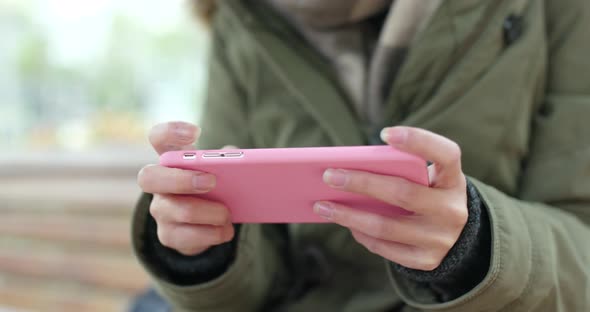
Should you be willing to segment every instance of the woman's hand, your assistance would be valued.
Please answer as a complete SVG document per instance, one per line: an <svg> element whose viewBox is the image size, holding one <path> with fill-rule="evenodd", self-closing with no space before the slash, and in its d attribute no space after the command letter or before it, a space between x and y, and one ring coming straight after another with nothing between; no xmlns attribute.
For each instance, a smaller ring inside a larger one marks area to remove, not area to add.
<svg viewBox="0 0 590 312"><path fill-rule="evenodd" d="M386 217L361 210L329 202L319 202L315 204L314 211L325 218L350 229L355 240L372 252L408 268L429 271L436 269L440 264L459 237L467 221L468 215L466 185L466 179L461 169L461 151L456 143L444 137L422 129L403 127L384 128L381 134L383 141L396 148L432 161L433 165L429 167L430 187L419 185L400 178L350 170L328 169L324 174L324 181L333 188L369 196L413 212L414 214L392 218Z"/></svg>
<svg viewBox="0 0 590 312"><path fill-rule="evenodd" d="M215 185L215 175L194 171L169 168L158 165L149 165L141 169L138 175L138 184L144 192L154 194L150 208L150 212L157 223L157 232L159 240L163 245L176 250L185 255L196 255L211 247L231 240L234 235L234 228L231 223L230 211L222 204L198 198L194 195L209 192ZM170 122L154 126L150 132L149 139L154 149L160 155L168 151L174 150L191 149L199 134L199 128L191 124L180 122Z"/></svg>

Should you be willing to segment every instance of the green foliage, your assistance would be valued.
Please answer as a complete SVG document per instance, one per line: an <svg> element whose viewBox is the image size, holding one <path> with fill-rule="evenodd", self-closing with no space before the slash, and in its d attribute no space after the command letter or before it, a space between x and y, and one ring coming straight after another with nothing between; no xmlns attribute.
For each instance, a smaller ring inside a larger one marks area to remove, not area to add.
<svg viewBox="0 0 590 312"><path fill-rule="evenodd" d="M38 33L32 32L26 34L21 40L18 59L17 62L19 71L26 76L35 76L47 70L49 63L47 51L47 44L44 38Z"/></svg>
<svg viewBox="0 0 590 312"><path fill-rule="evenodd" d="M53 137L49 132L58 130L62 123L88 124L92 127L99 119L101 123L123 120L132 127L143 125L147 112L161 112L157 107L172 94L173 102L180 99L181 103L166 103L166 105L194 105L201 89L196 83L205 67L200 67L207 45L207 38L191 28L198 26L189 24L179 27L172 22L159 30L156 22L150 30L134 15L124 11L113 10L113 14L105 17L104 24L96 25L103 20L81 23L90 29L99 27L107 30L106 38L91 57L81 57L79 62L57 57L59 41L68 40L68 34L60 38L59 28L47 27L38 19L42 14L40 1L27 5L13 5L12 10L0 12L0 35L8 33L15 52L5 73L14 80L10 85L20 89L11 91L17 101L20 129L43 129L40 141ZM90 31L86 36L78 36L87 30L82 26L72 31L81 42L68 42L68 55L77 53L70 48L80 46L80 56L87 51L85 44L97 42ZM0 133L18 133L24 137L10 140L27 140L26 136L30 134L0 125ZM108 140L108 135L117 135L102 124L100 134L97 138ZM188 110L179 108L180 113ZM3 30L3 24L10 26Z"/></svg>

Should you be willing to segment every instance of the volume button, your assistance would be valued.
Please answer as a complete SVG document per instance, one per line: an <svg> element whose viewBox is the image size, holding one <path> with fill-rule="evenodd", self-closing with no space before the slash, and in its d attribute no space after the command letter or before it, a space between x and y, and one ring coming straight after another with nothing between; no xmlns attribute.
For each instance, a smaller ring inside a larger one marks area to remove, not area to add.
<svg viewBox="0 0 590 312"><path fill-rule="evenodd" d="M206 152L202 154L203 159L204 158L239 158L243 156L243 152Z"/></svg>

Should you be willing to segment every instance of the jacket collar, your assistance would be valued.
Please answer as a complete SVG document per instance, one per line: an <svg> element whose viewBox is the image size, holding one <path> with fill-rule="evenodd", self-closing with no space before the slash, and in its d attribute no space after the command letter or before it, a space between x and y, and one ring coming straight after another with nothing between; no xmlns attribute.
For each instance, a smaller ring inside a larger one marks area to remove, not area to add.
<svg viewBox="0 0 590 312"><path fill-rule="evenodd" d="M346 97L330 67L315 50L269 7L260 1L224 1L243 28L249 29L245 33L257 47L269 70L274 71L286 86L331 138L334 145L361 145L366 144L370 135L379 130L366 128L356 116L351 101ZM411 103L401 103L402 96L397 96L412 89L421 94L421 101L425 101L435 93L437 86L457 59L458 51L471 48L468 44L458 39L466 36L461 31L471 31L478 35L477 22L494 7L498 7L508 1L494 0L445 0L424 29L413 41L407 57L391 90L391 94L383 118L383 126L404 123L406 107ZM525 0L512 1L523 4ZM430 81L424 81L423 77L428 77Z"/></svg>
<svg viewBox="0 0 590 312"><path fill-rule="evenodd" d="M240 21L242 26L248 29L245 33L258 48L258 52L266 63L268 70L273 71L291 93L299 101L331 139L333 145L342 146L362 145L367 143L352 104L345 94L328 64L322 59L321 55L311 48L281 17L260 1L223 1L229 5L234 18Z"/></svg>

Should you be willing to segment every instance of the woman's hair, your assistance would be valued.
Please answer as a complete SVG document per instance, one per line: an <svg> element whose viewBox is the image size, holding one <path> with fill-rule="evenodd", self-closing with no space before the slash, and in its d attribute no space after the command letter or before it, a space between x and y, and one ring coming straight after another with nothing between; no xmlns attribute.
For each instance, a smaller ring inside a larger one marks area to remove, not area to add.
<svg viewBox="0 0 590 312"><path fill-rule="evenodd" d="M217 1L215 0L190 0L190 3L193 15L199 20L204 23L208 25L210 22L214 14L216 9L216 5Z"/></svg>

